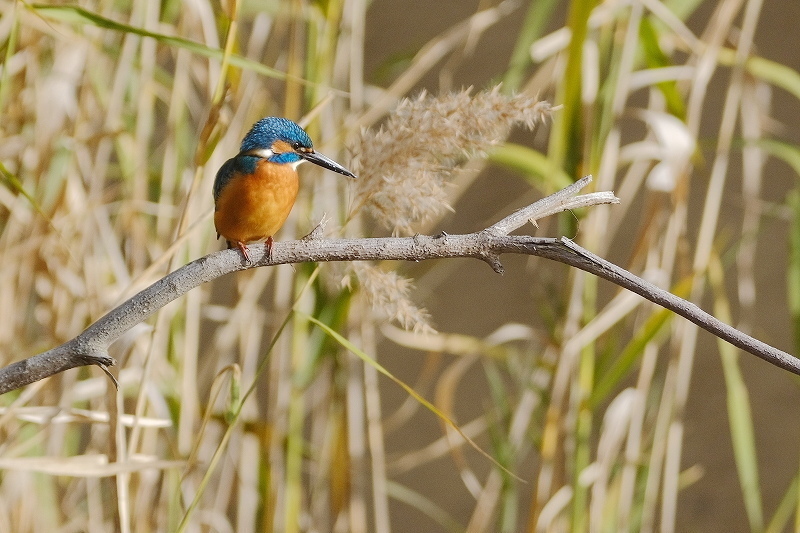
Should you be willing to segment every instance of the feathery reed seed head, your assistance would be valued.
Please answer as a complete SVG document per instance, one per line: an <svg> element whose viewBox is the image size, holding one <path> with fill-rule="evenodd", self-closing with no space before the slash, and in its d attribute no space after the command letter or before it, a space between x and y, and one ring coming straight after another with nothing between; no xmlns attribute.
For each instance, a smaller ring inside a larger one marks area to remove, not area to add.
<svg viewBox="0 0 800 533"><path fill-rule="evenodd" d="M351 266L361 286L363 294L367 295L373 309L385 318L397 321L404 329L420 332L435 332L429 323L430 315L426 310L418 307L411 300L410 293L413 288L412 280L401 276L393 271L384 271L374 265L362 262L354 262Z"/></svg>
<svg viewBox="0 0 800 533"><path fill-rule="evenodd" d="M448 207L446 185L453 173L470 158L482 154L505 139L513 126L520 125L530 128L550 116L551 104L527 95L504 95L497 88L472 95L470 90L433 97L423 92L418 98L402 100L384 125L376 131L368 130L362 132L352 149L354 155L353 170L359 176L356 209L365 208L380 224L396 233L412 234L416 226L430 220Z"/></svg>

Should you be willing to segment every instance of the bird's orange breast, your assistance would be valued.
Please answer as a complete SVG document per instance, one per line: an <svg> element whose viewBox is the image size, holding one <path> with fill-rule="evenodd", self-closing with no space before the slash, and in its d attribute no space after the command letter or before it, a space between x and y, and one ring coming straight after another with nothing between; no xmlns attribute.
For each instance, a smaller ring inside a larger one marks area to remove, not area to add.
<svg viewBox="0 0 800 533"><path fill-rule="evenodd" d="M285 222L295 202L299 187L298 173L289 165L272 163L265 160L259 160L253 173L247 174L235 173L220 192L216 200L214 220L217 232L228 241L246 243L261 241L273 236Z"/></svg>

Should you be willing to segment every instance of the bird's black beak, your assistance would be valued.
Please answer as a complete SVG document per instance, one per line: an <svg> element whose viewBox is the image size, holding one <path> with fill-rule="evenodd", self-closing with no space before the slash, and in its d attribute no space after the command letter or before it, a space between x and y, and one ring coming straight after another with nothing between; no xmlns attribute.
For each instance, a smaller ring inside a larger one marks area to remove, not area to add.
<svg viewBox="0 0 800 533"><path fill-rule="evenodd" d="M318 152L313 151L309 152L297 152L301 157L310 162L332 171L355 179L356 177L353 173L326 156Z"/></svg>

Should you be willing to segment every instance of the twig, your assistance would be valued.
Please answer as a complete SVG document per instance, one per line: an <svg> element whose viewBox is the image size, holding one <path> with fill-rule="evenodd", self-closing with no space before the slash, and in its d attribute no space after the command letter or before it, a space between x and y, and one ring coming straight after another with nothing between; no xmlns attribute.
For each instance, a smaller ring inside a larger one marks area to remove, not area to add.
<svg viewBox="0 0 800 533"><path fill-rule="evenodd" d="M577 196L578 192L592 181L592 176L588 175L563 189L513 213L485 230L498 235L506 235L530 222L534 225L536 220L567 210L602 204L615 204L620 202L611 191L598 192Z"/></svg>
<svg viewBox="0 0 800 533"><path fill-rule="evenodd" d="M300 240L274 243L271 260L267 260L263 244L249 246L252 263L246 263L238 250L225 250L202 257L169 274L109 312L75 338L56 348L0 369L0 394L10 391L74 367L95 364L103 368L116 363L107 353L109 346L132 327L193 288L229 273L255 267L290 263L335 261L396 260L419 261L438 258L471 257L485 261L498 273L504 271L498 257L505 253L533 255L561 262L601 277L675 312L730 343L779 367L800 375L800 360L749 336L721 322L691 303L665 291L580 247L569 239L543 238L507 235L527 222L568 209L619 202L610 192L576 195L592 178L587 177L563 190L518 211L485 230L465 235L447 235L360 239L322 239L312 235Z"/></svg>

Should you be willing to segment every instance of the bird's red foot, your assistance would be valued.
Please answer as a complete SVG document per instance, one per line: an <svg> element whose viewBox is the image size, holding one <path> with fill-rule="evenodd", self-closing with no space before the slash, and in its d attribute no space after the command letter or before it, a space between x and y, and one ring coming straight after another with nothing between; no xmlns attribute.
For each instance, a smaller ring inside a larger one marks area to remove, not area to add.
<svg viewBox="0 0 800 533"><path fill-rule="evenodd" d="M269 237L268 237L265 243L266 247L267 255L267 260L271 262L272 256L272 250L274 242L273 237L271 236Z"/></svg>
<svg viewBox="0 0 800 533"><path fill-rule="evenodd" d="M239 249L242 253L247 263L252 263L248 250L247 245L237 240L236 244Z"/></svg>

